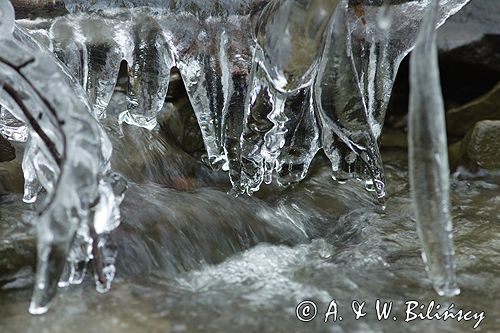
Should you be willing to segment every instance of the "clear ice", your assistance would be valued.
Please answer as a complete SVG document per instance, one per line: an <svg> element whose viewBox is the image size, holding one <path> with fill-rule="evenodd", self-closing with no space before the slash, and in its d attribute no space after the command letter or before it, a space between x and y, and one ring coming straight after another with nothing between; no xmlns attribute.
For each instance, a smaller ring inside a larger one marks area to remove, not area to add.
<svg viewBox="0 0 500 333"><path fill-rule="evenodd" d="M268 184L272 182L273 172L278 172L280 182L286 184L299 181L305 177L310 163L320 147L318 122L315 114L312 87L318 68L324 35L336 6L334 1L290 1L272 2L263 10L256 27L255 45L249 86L244 108L244 123L241 144L241 163L242 169L240 183L241 188L249 193L258 190L263 181Z"/></svg>
<svg viewBox="0 0 500 333"><path fill-rule="evenodd" d="M283 185L299 181L305 177L313 157L322 148L332 163L332 176L339 181L355 178L365 181L369 190L373 190L381 200L385 197L385 182L378 144L392 88L399 65L412 48L430 0L420 1L401 0L397 1L332 1L320 0L292 1L248 0L215 2L190 0L176 1L85 1L65 0L69 14L42 23L20 22L48 45L86 90L93 109L100 119L106 116L106 108L113 92L121 61L127 61L129 77L127 109L119 115L119 121L151 129L156 126L156 114L161 110L168 86L171 67L179 69L200 127L207 153L207 160L213 167L228 170L235 193L254 192L274 178ZM442 2L438 25L461 8L469 0L447 0Z"/></svg>
<svg viewBox="0 0 500 333"><path fill-rule="evenodd" d="M111 172L109 162L112 147L102 128L91 113L83 92L79 95L79 91L61 66L57 64L52 56L21 30L14 27L14 10L8 1L2 0L0 4L0 102L11 115L26 125L28 138L23 161L25 177L25 200L29 202L39 201L38 236L37 250L38 256L36 279L30 310L34 314L44 313L58 286L65 283L64 279L73 280L74 267L83 267L82 263L93 259L97 290L108 289L114 273L114 254L106 242L107 236L119 223L119 204L124 190L120 177ZM64 271L72 272L64 275ZM83 252L76 254L83 248Z"/></svg>
<svg viewBox="0 0 500 333"><path fill-rule="evenodd" d="M34 203L45 189L48 198L40 219L39 242L39 265L32 312L42 312L55 291L55 286L81 282L88 262L94 257L97 290L106 291L114 274L113 251L104 245L108 233L119 224L119 205L125 185L109 168L110 143L96 119L108 118L107 108L116 85L120 66L125 61L128 70L127 105L117 117L117 121L153 130L167 93L172 67L180 72L201 131L207 153L206 160L212 167L228 171L235 194L256 192L265 183L293 184L304 178L315 155L322 148L332 165L332 177L341 183L352 177L361 180L382 202L386 196L384 172L379 150L379 141L390 96L399 65L415 45L421 25L429 34L470 0L443 0L433 14L433 23L424 22L432 0L155 0L64 0L68 13L54 18L17 21L16 30L9 1L1 0L0 24L1 54L0 132L9 140L27 142L23 163L25 179L24 201ZM423 241L430 274L435 280L449 273L451 266L443 258L443 248L429 245L424 235ZM422 223L419 229L422 234L449 235L449 225ZM417 196L435 204L436 196L445 194L429 190ZM26 99L24 107L7 92L13 87ZM429 165L429 171L443 176L442 162ZM418 206L417 215L422 214L423 206ZM421 67L429 68L421 58Z"/></svg>
<svg viewBox="0 0 500 333"><path fill-rule="evenodd" d="M436 290L440 295L453 296L459 293L455 275L452 224L449 195L450 185L444 104L440 84L435 26L437 22L440 7L439 0L433 0L424 21L414 50L411 56L410 69L409 144L409 173L418 231L423 247L422 255L430 277Z"/></svg>

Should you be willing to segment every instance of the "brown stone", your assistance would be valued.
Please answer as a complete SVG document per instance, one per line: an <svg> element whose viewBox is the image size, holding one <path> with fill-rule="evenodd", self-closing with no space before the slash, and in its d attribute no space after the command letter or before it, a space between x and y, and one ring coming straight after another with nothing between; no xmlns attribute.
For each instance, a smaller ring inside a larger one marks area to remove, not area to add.
<svg viewBox="0 0 500 333"><path fill-rule="evenodd" d="M492 171L500 170L500 144L499 140L500 134L500 121L491 121L487 120L478 122L462 142L462 150L468 162L469 166L473 168L476 167Z"/></svg>
<svg viewBox="0 0 500 333"><path fill-rule="evenodd" d="M402 148L407 148L408 144L407 133L401 130L388 129L383 131L381 138L381 144L383 147Z"/></svg>
<svg viewBox="0 0 500 333"><path fill-rule="evenodd" d="M490 92L467 104L458 108L450 110L447 115L447 126L449 134L463 136L478 122L484 120L500 120L500 83L498 83Z"/></svg>

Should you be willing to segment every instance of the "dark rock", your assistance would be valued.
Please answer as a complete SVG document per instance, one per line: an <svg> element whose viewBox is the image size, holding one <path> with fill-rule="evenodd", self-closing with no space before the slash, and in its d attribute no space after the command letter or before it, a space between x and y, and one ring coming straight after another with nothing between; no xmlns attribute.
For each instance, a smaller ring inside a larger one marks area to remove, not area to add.
<svg viewBox="0 0 500 333"><path fill-rule="evenodd" d="M0 135L0 162L6 162L14 160L16 157L16 153L14 148L10 143L10 142Z"/></svg>
<svg viewBox="0 0 500 333"><path fill-rule="evenodd" d="M500 2L496 0L471 0L466 6L448 20L438 31L438 46L441 53L453 51L465 46L480 42L486 37L491 36L500 36ZM496 70L500 70L500 62L494 62L489 59L492 65ZM480 57L479 60L481 64L487 59ZM492 45L497 52L499 50L498 45ZM480 50L476 50L478 56Z"/></svg>
<svg viewBox="0 0 500 333"><path fill-rule="evenodd" d="M382 134L381 140L381 144L383 147L402 148L407 148L408 145L407 134L405 131L401 130L388 129L390 130L385 130Z"/></svg>
<svg viewBox="0 0 500 333"><path fill-rule="evenodd" d="M162 112L157 116L162 134L171 139L182 149L187 153L192 156L199 159L205 152L203 140L201 133L195 114L188 97L183 81L177 68L173 68L171 74L167 96L165 105Z"/></svg>
<svg viewBox="0 0 500 333"><path fill-rule="evenodd" d="M448 148L448 156L450 169L451 171L455 171L461 164L465 164L463 162L465 158L464 157L464 153L462 147L462 141L460 141L450 145Z"/></svg>
<svg viewBox="0 0 500 333"><path fill-rule="evenodd" d="M12 3L15 9L16 15L16 19L35 19L45 17L54 17L68 13L63 2L65 1L59 0L44 1L36 0L11 0Z"/></svg>
<svg viewBox="0 0 500 333"><path fill-rule="evenodd" d="M34 268L36 263L36 238L35 234L36 228L32 222L35 219L36 213L26 207L23 203L20 195L3 195L0 199L0 288L7 283L11 282L18 271L26 267L30 267Z"/></svg>
<svg viewBox="0 0 500 333"><path fill-rule="evenodd" d="M449 134L452 135L463 136L478 122L484 120L500 120L500 82L491 91L477 99L461 107L452 109L447 114L447 129Z"/></svg>
<svg viewBox="0 0 500 333"><path fill-rule="evenodd" d="M459 155L461 159L461 164L465 164L468 168L473 170L482 169L489 171L500 171L500 146L498 143L498 136L500 132L500 121L496 120L492 121L486 120L477 123L472 130L470 130L462 142L455 145L455 150L458 149L458 145L460 145L460 151Z"/></svg>
<svg viewBox="0 0 500 333"><path fill-rule="evenodd" d="M445 105L447 110L455 109L476 99L490 91L500 80L500 0L470 0L472 1L456 14L448 19L444 25L438 30L439 59L442 89ZM409 70L408 57L403 61L399 70L393 91L387 117L387 126L394 129L404 130L406 126L406 117L408 105L409 87ZM461 131L461 132L459 140L465 132Z"/></svg>
<svg viewBox="0 0 500 333"><path fill-rule="evenodd" d="M471 0L471 2L455 15L450 18L438 31L438 42L440 57L441 74L445 100L449 108L453 108L468 102L490 90L500 79L500 2L496 0Z"/></svg>

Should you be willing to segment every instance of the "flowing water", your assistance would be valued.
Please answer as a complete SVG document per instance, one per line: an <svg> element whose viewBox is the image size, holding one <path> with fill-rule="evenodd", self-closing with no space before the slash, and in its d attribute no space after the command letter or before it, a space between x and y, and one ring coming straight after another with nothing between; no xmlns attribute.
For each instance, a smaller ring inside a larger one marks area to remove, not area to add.
<svg viewBox="0 0 500 333"><path fill-rule="evenodd" d="M485 313L486 318L479 325L480 332L494 332L500 330L500 320L495 315L500 312L498 274L500 261L499 196L500 176L456 174L451 181L457 273L462 295L452 298L440 298L433 290L422 261L409 192L406 150L383 150L388 182L388 198L385 212L374 202L373 195L364 190L358 181L349 181L342 186L331 179L331 167L324 157L318 155L305 182L288 188L266 187L254 197L241 196L237 198L227 194L230 184L225 175L211 171L158 133L139 129L131 136L121 135L118 127L110 125L107 129L116 145L112 164L131 181L121 208L122 224L113 235L119 251L117 266L118 275L111 291L105 295L96 294L90 279L81 285L60 290L49 313L40 317L30 316L27 311L32 288L35 245L31 222L34 212L21 202L22 192L3 195L1 206L1 250L0 332L236 332L470 332L477 320L466 321L418 320L405 322L405 302L412 300L427 304L434 299L445 310L454 302L455 308ZM315 301L318 309L318 317L309 323L298 321L295 307L303 300ZM392 315L388 320L377 321L375 306L376 299L394 302ZM2 183L5 190L16 191L16 162L9 162L2 169L11 168L9 174L2 172ZM324 323L324 316L332 299L337 301L340 320ZM366 316L355 321L351 305L354 300L365 303ZM124 156L129 156L134 163L125 163Z"/></svg>
<svg viewBox="0 0 500 333"><path fill-rule="evenodd" d="M500 332L497 273L499 197L500 175L457 173L450 179L452 211L447 213L446 144L441 140L443 150L435 153L420 138L412 141L424 154L412 154L412 166L432 165L431 176L412 177L412 186L425 189L417 196L419 219L426 255L422 261L408 180L406 150L384 150L381 155L377 144L395 74L402 58L412 49L429 2L405 1L387 6L369 1L366 8L345 0L333 15L323 56L295 47L303 27L298 18L307 19L314 11L303 11L302 1L276 2L259 20L258 39L229 37L250 30L253 1L242 1L240 7L224 2L220 10L218 2L159 12L150 9L124 9L62 17L49 24L42 20L25 23L30 32L14 26L12 7L0 0L0 33L0 51L8 57L0 62L3 105L33 126L28 144L16 144L18 160L0 165L0 332L207 332L422 332ZM434 19L425 23L418 49L434 68L415 62L411 79L428 83L427 74L438 74L436 56L425 46L434 40L434 27L466 4L467 0L432 1ZM193 110L183 110L168 103L174 76L181 74ZM97 291L106 291L117 270L114 288L106 295L97 294L89 276L79 285L66 286L79 281L81 264L93 257ZM457 274L462 295L452 298L438 297L433 289L455 293L449 215L453 215ZM419 110L420 118L432 121L418 128L431 131L429 142L444 132L444 121L434 121ZM411 88L418 101L440 101L439 81L423 85L437 98L419 99L430 94ZM31 313L42 314L59 281L60 290L49 313L37 318L27 314L31 291L35 285ZM43 211L41 203L23 204L22 164L26 181L23 201L33 202L43 184L49 204ZM127 87L113 95L119 68L125 64ZM318 24L325 28L334 6L315 8L325 16ZM274 45L274 39L292 30L291 44ZM87 1L67 1L70 12L87 8ZM11 101L26 91L31 110ZM381 301L392 309L385 319L376 318ZM124 182L110 170L119 172L129 183L119 213ZM68 67L60 67L42 44L55 53ZM36 231L38 223L38 265L35 284ZM436 191L441 197L432 198L433 182L443 185ZM90 114L90 110L101 121L107 136ZM72 272L63 272L67 256ZM308 35L315 50L319 39ZM280 185L304 179L301 183L285 187ZM291 58L281 57L291 48ZM41 104L43 113L33 113ZM251 197L237 194L257 192ZM451 313L453 319L439 319Z"/></svg>

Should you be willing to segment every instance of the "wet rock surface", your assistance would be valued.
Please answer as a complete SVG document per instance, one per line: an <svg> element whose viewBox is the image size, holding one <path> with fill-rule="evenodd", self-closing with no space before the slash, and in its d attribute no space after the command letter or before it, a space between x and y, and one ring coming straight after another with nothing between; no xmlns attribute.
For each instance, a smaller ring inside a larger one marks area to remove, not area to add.
<svg viewBox="0 0 500 333"><path fill-rule="evenodd" d="M490 43L500 36L500 3L495 0L472 0L459 12L453 16L439 29L438 36L438 43L441 53L450 53L455 52L456 57L461 57L464 61L468 61L486 66L499 71L500 67L499 63L494 61L499 56L497 43ZM487 57L493 55L493 58ZM465 51L469 52L468 55Z"/></svg>
<svg viewBox="0 0 500 333"><path fill-rule="evenodd" d="M493 0L473 0L455 15L450 18L438 31L438 43L440 55L440 61L445 99L448 99L448 106L452 108L466 103L490 90L500 79L500 2Z"/></svg>
<svg viewBox="0 0 500 333"><path fill-rule="evenodd" d="M500 121L494 121L487 120L479 122L471 129L462 142L459 143L459 150L462 161L460 162L471 170L476 171L480 169L491 171L500 171L500 146L498 142L498 138L500 131Z"/></svg>
<svg viewBox="0 0 500 333"><path fill-rule="evenodd" d="M462 136L466 134L476 123L482 120L500 120L500 82L491 91L475 100L463 106L449 110L447 114L447 130L449 135Z"/></svg>
<svg viewBox="0 0 500 333"><path fill-rule="evenodd" d="M32 284L32 280L25 280L26 276L25 272L31 272L31 278L36 262L36 227L32 222L35 212L31 211L28 206L23 204L21 195L12 195L0 195L0 217L1 221L0 226L0 289L14 287L25 287Z"/></svg>
<svg viewBox="0 0 500 333"><path fill-rule="evenodd" d="M14 160L16 156L14 147L10 144L10 142L0 135L0 162L6 162Z"/></svg>
<svg viewBox="0 0 500 333"><path fill-rule="evenodd" d="M16 17L19 19L27 18L32 19L43 17L54 17L62 14L66 12L66 9L62 0L39 1L40 0L13 0L12 3L16 9Z"/></svg>

